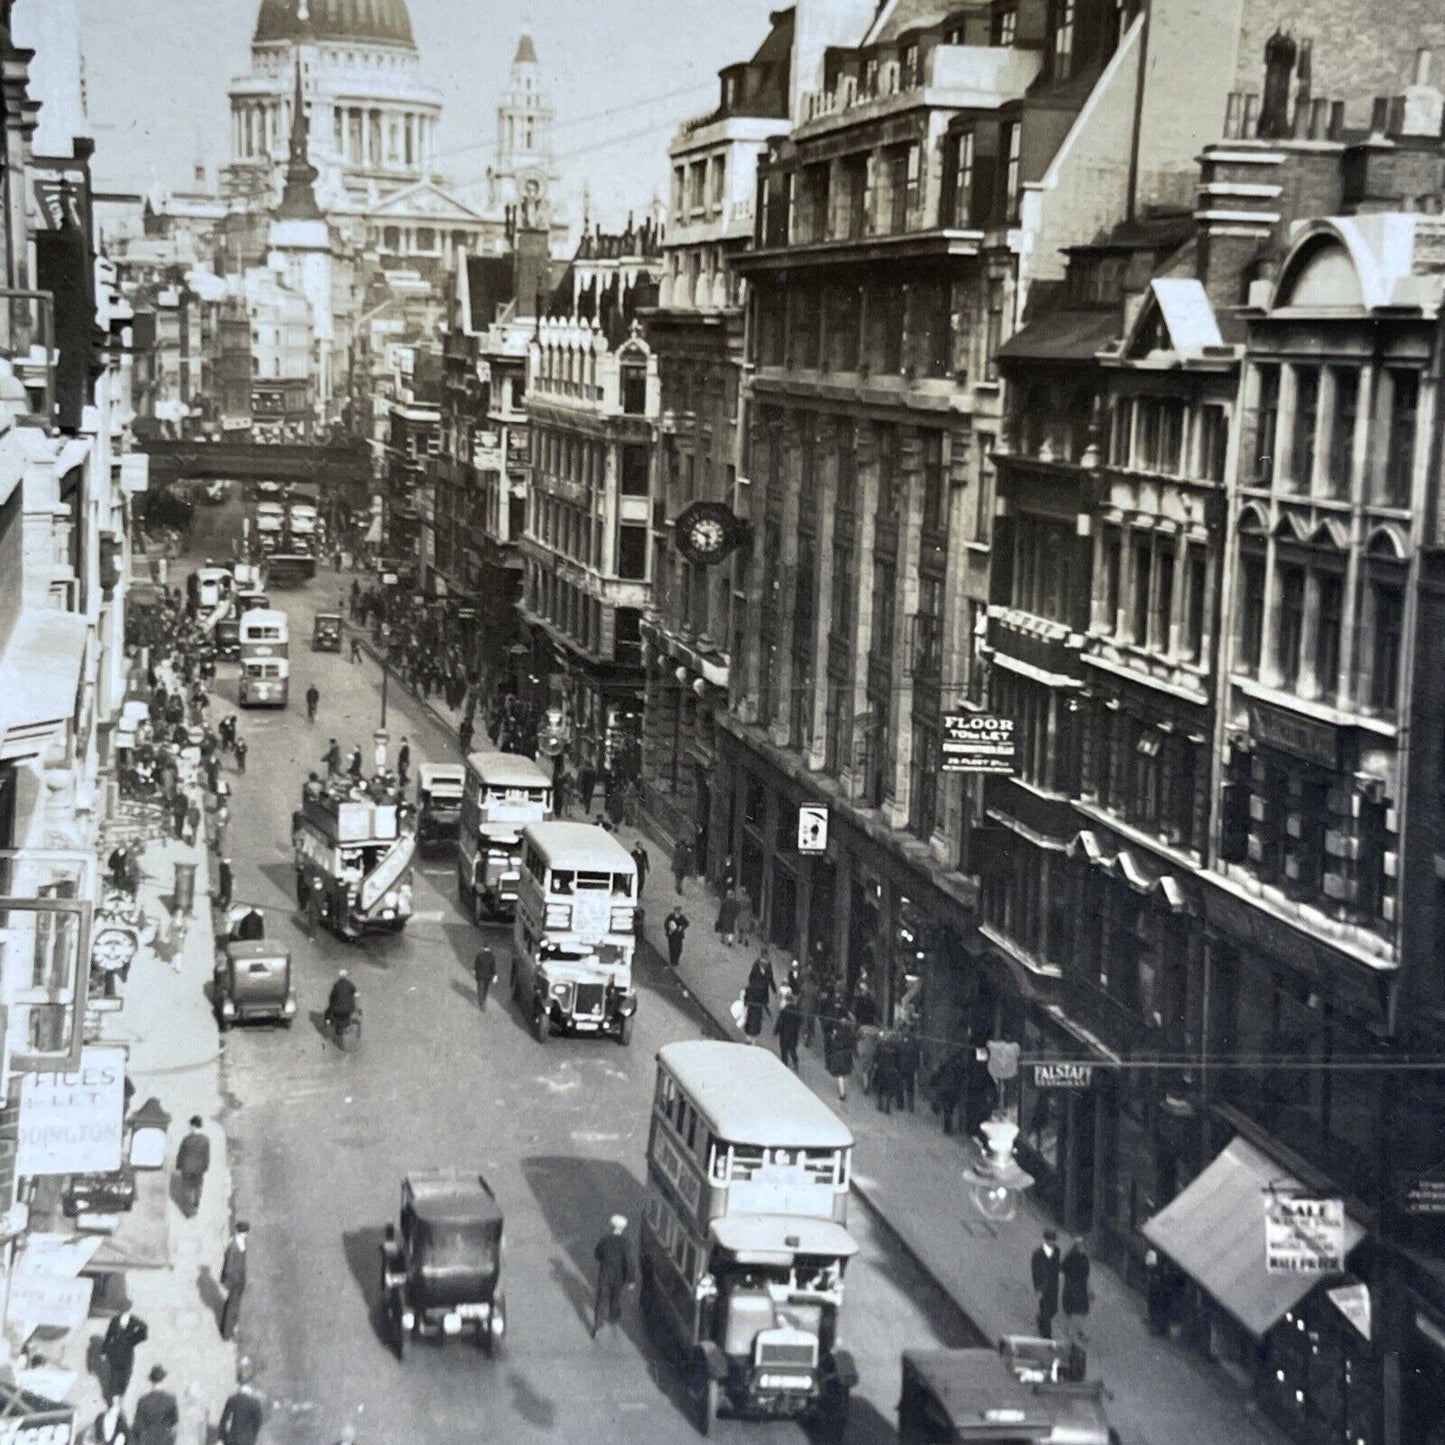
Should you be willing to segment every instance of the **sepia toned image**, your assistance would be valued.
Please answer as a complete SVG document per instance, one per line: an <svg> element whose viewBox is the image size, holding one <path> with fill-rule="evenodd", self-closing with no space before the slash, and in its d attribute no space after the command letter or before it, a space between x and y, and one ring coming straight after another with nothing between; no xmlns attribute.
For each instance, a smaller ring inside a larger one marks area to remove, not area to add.
<svg viewBox="0 0 1445 1445"><path fill-rule="evenodd" d="M1445 6L1429 0L351 0L0 0L0 1445L793 1445L1445 1445Z"/></svg>

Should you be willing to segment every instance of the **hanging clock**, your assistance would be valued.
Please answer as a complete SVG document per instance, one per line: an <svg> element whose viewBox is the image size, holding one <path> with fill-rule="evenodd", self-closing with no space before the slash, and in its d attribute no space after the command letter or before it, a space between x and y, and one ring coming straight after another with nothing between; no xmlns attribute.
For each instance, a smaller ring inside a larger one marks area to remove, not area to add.
<svg viewBox="0 0 1445 1445"><path fill-rule="evenodd" d="M726 504L713 501L700 501L689 504L673 524L676 547L689 560L702 565L710 565L720 562L739 546L744 537L745 527Z"/></svg>

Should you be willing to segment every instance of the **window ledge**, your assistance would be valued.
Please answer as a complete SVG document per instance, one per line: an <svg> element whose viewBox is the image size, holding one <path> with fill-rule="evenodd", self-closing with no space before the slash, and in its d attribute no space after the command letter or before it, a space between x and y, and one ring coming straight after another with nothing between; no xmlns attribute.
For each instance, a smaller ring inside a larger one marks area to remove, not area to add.
<svg viewBox="0 0 1445 1445"><path fill-rule="evenodd" d="M1231 676L1232 685L1245 695L1341 728L1360 728L1394 740L1398 735L1398 727L1395 722L1385 718L1360 713L1341 710L1322 702L1303 698L1297 694L1266 685L1246 675L1236 673Z"/></svg>

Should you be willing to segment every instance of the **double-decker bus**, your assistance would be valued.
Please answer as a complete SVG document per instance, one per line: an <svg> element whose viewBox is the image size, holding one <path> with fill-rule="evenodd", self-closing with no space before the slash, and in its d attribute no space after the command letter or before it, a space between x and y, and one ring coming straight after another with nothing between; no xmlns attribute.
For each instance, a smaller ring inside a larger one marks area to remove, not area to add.
<svg viewBox="0 0 1445 1445"><path fill-rule="evenodd" d="M612 1033L623 1045L630 1044L637 1001L632 981L638 884L634 859L609 832L595 825L547 820L524 827L521 840L522 865L513 930L512 993L531 1022L537 1041L545 1043L554 1028L571 1033Z"/></svg>
<svg viewBox="0 0 1445 1445"><path fill-rule="evenodd" d="M479 751L467 757L458 835L457 870L458 894L463 907L478 922L510 915L516 902L521 860L521 830L526 824L549 819L553 804L553 783L547 772L529 757L503 752Z"/></svg>
<svg viewBox="0 0 1445 1445"><path fill-rule="evenodd" d="M842 1433L857 1372L851 1355L837 1344L845 1265L858 1249L846 1226L853 1138L847 1126L771 1052L743 1044L685 1040L660 1049L647 1155L648 1193L640 1234L641 1301L645 1316L677 1347L700 1430L706 1435L724 1402L737 1415L763 1418L808 1417L826 1433Z"/></svg>
<svg viewBox="0 0 1445 1445"><path fill-rule="evenodd" d="M286 706L289 698L289 620L285 611L263 608L246 611L238 620L240 671L238 682L238 703L244 707L259 705Z"/></svg>

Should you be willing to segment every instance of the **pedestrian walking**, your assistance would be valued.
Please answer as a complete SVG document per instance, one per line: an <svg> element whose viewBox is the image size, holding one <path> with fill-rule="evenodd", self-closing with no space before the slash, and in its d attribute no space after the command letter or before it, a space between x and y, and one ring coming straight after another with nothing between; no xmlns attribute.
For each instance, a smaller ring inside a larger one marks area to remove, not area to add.
<svg viewBox="0 0 1445 1445"><path fill-rule="evenodd" d="M821 998L821 992L817 970L811 965L801 971L797 987L797 1003L802 1029L802 1039L805 1046L811 1046L814 1039Z"/></svg>
<svg viewBox="0 0 1445 1445"><path fill-rule="evenodd" d="M183 841L189 846L194 846L200 833L202 814L198 803L193 796L187 806Z"/></svg>
<svg viewBox="0 0 1445 1445"><path fill-rule="evenodd" d="M746 889L741 889L739 897L739 909L736 921L736 937L744 949L750 946L752 936L757 932L757 920L750 895Z"/></svg>
<svg viewBox="0 0 1445 1445"><path fill-rule="evenodd" d="M363 760L360 746L355 744L347 762L346 772L353 780L360 781L363 775Z"/></svg>
<svg viewBox="0 0 1445 1445"><path fill-rule="evenodd" d="M769 1010L770 999L777 987L771 964L765 949L754 962L743 990L744 1017L743 1030L750 1043L755 1042L761 1032L763 1017Z"/></svg>
<svg viewBox="0 0 1445 1445"><path fill-rule="evenodd" d="M899 1109L911 1113L915 1112L917 1078L921 1063L921 1047L916 1027L909 1025L900 1030L898 1037L898 1090L897 1101Z"/></svg>
<svg viewBox="0 0 1445 1445"><path fill-rule="evenodd" d="M232 1237L225 1251L220 1282L226 1293L220 1320L221 1339L232 1340L239 1321L240 1308L247 1280L247 1253L250 1225L242 1220L236 1223Z"/></svg>
<svg viewBox="0 0 1445 1445"><path fill-rule="evenodd" d="M237 735L234 745L234 752L238 773L245 774L248 745L244 737Z"/></svg>
<svg viewBox="0 0 1445 1445"><path fill-rule="evenodd" d="M677 843L672 856L671 865L678 896L683 893L685 881L693 872L693 853L691 845L685 838Z"/></svg>
<svg viewBox="0 0 1445 1445"><path fill-rule="evenodd" d="M107 860L107 865L110 875L110 883L113 890L118 891L126 891L126 866L127 856L125 846L121 844L117 844L110 853Z"/></svg>
<svg viewBox="0 0 1445 1445"><path fill-rule="evenodd" d="M796 997L790 988L784 987L780 995L780 1007L775 1023L774 1033L778 1040L779 1056L783 1063L795 1071L799 1069L798 1046L803 1024Z"/></svg>
<svg viewBox="0 0 1445 1445"><path fill-rule="evenodd" d="M213 830L212 845L218 856L226 856L229 852L229 830L230 816L228 807L223 803L215 811Z"/></svg>
<svg viewBox="0 0 1445 1445"><path fill-rule="evenodd" d="M715 923L715 931L722 939L726 946L731 947L735 938L738 914L740 905L735 893L729 888L722 893Z"/></svg>
<svg viewBox="0 0 1445 1445"><path fill-rule="evenodd" d="M177 1152L176 1167L180 1178L181 1206L187 1217L194 1217L199 1209L204 1180L211 1161L210 1141L203 1131L203 1119L197 1115L190 1118L190 1132L183 1138Z"/></svg>
<svg viewBox="0 0 1445 1445"><path fill-rule="evenodd" d="M590 816L592 809L592 801L596 789L597 777L595 769L589 764L584 764L577 774L577 788L579 800L584 817Z"/></svg>
<svg viewBox="0 0 1445 1445"><path fill-rule="evenodd" d="M250 1382L251 1367L248 1359L243 1358L238 1365L238 1389L225 1401L218 1427L221 1445L256 1445L264 1419L263 1401Z"/></svg>
<svg viewBox="0 0 1445 1445"><path fill-rule="evenodd" d="M1056 1231L1046 1228L1041 1244L1033 1251L1031 1258L1031 1282L1037 1305L1037 1336L1046 1339L1052 1339L1052 1321L1059 1308L1060 1276L1061 1263Z"/></svg>
<svg viewBox="0 0 1445 1445"><path fill-rule="evenodd" d="M305 697L308 723L314 723L320 699L319 690L313 682L306 690Z"/></svg>
<svg viewBox="0 0 1445 1445"><path fill-rule="evenodd" d="M139 839L135 839L127 849L126 870L126 892L133 897L138 896L142 877L142 846Z"/></svg>
<svg viewBox="0 0 1445 1445"><path fill-rule="evenodd" d="M1091 1262L1084 1248L1083 1238L1076 1236L1060 1263L1061 1288L1060 1302L1064 1320L1065 1339L1072 1349L1082 1347L1084 1326L1089 1313L1091 1301L1090 1284Z"/></svg>
<svg viewBox="0 0 1445 1445"><path fill-rule="evenodd" d="M470 754L474 737L474 723L470 715L463 718L458 728L459 745L461 753L464 758Z"/></svg>
<svg viewBox="0 0 1445 1445"><path fill-rule="evenodd" d="M150 1369L149 1378L152 1388L140 1397L135 1408L133 1422L133 1445L174 1445L180 1418L176 1396L161 1387L167 1375L163 1365L157 1364Z"/></svg>
<svg viewBox="0 0 1445 1445"><path fill-rule="evenodd" d="M350 641L350 664L356 664L361 660L362 650L359 638L353 636Z"/></svg>
<svg viewBox="0 0 1445 1445"><path fill-rule="evenodd" d="M183 840L185 831L187 814L189 809L189 801L183 791L177 791L171 803L171 808L173 832L176 839Z"/></svg>
<svg viewBox="0 0 1445 1445"><path fill-rule="evenodd" d="M944 1136L952 1136L955 1118L965 1092L968 1070L968 1052L962 1043L951 1048L929 1078L934 1112L940 1115Z"/></svg>
<svg viewBox="0 0 1445 1445"><path fill-rule="evenodd" d="M852 1018L845 1013L831 1021L824 1034L825 1065L829 1074L834 1079L839 1100L846 1101L848 1080L853 1071L855 1061L856 1033Z"/></svg>
<svg viewBox="0 0 1445 1445"><path fill-rule="evenodd" d="M670 966L675 969L679 966L684 944L686 931L690 925L690 921L677 904L664 921L664 930L667 941Z"/></svg>
<svg viewBox="0 0 1445 1445"><path fill-rule="evenodd" d="M642 894L650 868L650 856L640 840L630 852L637 870L638 893L640 899ZM589 811L589 807L584 807L584 813Z"/></svg>
<svg viewBox="0 0 1445 1445"><path fill-rule="evenodd" d="M104 1394L107 1402L119 1401L127 1392L133 1371L136 1349L150 1337L147 1324L133 1313L128 1299L121 1299L119 1312L110 1321L103 1337L99 1352L106 1368Z"/></svg>
<svg viewBox="0 0 1445 1445"><path fill-rule="evenodd" d="M130 1445L132 1438L130 1427L122 1408L120 1401L117 1399L109 1402L104 1410L97 1416L92 1428L91 1439L104 1445Z"/></svg>
<svg viewBox="0 0 1445 1445"><path fill-rule="evenodd" d="M337 739L333 737L330 740L328 749L321 759L327 768L329 777L335 777L343 771L343 762L341 750Z"/></svg>
<svg viewBox="0 0 1445 1445"><path fill-rule="evenodd" d="M1173 1299L1174 1281L1170 1263L1156 1250L1150 1247L1145 1254L1147 1311L1150 1333L1157 1337L1167 1337L1170 1332Z"/></svg>
<svg viewBox="0 0 1445 1445"><path fill-rule="evenodd" d="M559 758L554 771L554 780L553 784L555 813L558 818L565 818L570 790L570 781L569 777Z"/></svg>
<svg viewBox="0 0 1445 1445"><path fill-rule="evenodd" d="M594 1341L604 1320L615 1327L620 1320L623 1291L632 1283L633 1274L630 1248L626 1236L628 1221L624 1215L616 1214L611 1217L608 1232L597 1243L594 1254L598 1269L592 1336Z"/></svg>
<svg viewBox="0 0 1445 1445"><path fill-rule="evenodd" d="M403 735L398 749L396 770L400 787L404 790L407 785L411 760L411 747L408 735Z"/></svg>
<svg viewBox="0 0 1445 1445"><path fill-rule="evenodd" d="M872 1085L877 1107L881 1113L890 1114L896 1103L899 1090L898 1041L896 1033L891 1030L881 1032L873 1061Z"/></svg>
<svg viewBox="0 0 1445 1445"><path fill-rule="evenodd" d="M497 970L494 952L491 948L484 947L475 954L473 965L478 997L479 1007L484 1010L486 1006L489 990L495 979Z"/></svg>

